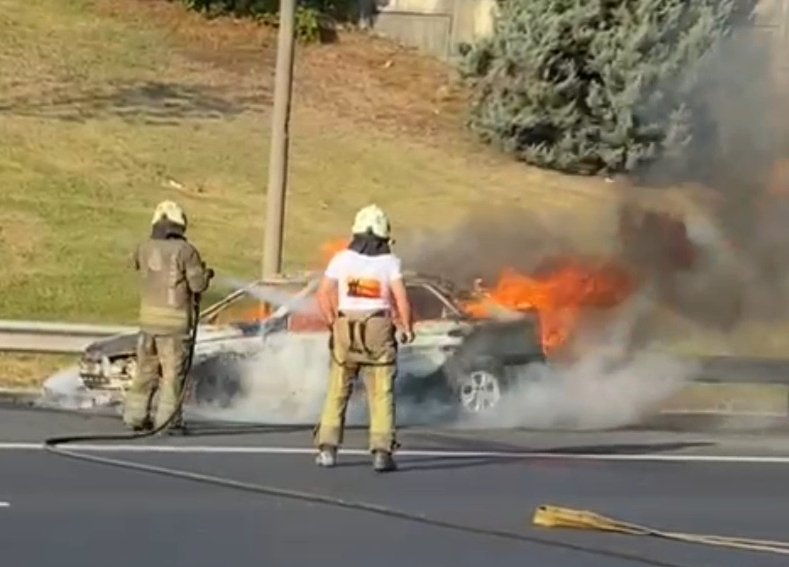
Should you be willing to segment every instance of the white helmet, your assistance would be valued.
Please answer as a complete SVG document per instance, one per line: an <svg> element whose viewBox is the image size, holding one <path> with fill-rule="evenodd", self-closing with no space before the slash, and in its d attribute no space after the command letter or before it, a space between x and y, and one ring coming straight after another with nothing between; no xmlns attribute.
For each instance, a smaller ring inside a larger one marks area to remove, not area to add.
<svg viewBox="0 0 789 567"><path fill-rule="evenodd" d="M383 239L389 239L391 230L389 220L385 212L379 207L373 204L360 209L355 216L354 223L352 229L352 234L364 234L369 230L376 236Z"/></svg>
<svg viewBox="0 0 789 567"><path fill-rule="evenodd" d="M155 224L162 219L166 219L178 225L185 227L187 223L185 214L182 208L176 203L174 201L166 200L158 204L154 212L152 219L151 224Z"/></svg>

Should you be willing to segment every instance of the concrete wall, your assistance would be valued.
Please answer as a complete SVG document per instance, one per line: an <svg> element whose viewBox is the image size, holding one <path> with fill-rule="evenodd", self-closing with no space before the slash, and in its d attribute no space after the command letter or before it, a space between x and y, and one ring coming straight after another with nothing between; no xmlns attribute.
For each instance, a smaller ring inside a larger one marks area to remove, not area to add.
<svg viewBox="0 0 789 567"><path fill-rule="evenodd" d="M772 57L772 65L776 72L775 76L776 82L783 92L789 78L789 59L787 49L789 45L789 38L787 38L787 32L789 21L789 0L760 0L757 9L757 14L754 26L753 42L759 43L758 47L764 47L768 49Z"/></svg>
<svg viewBox="0 0 789 567"><path fill-rule="evenodd" d="M444 59L450 59L456 54L458 45L462 43L471 43L490 33L492 29L495 0L378 0L378 11L373 28L378 33Z"/></svg>

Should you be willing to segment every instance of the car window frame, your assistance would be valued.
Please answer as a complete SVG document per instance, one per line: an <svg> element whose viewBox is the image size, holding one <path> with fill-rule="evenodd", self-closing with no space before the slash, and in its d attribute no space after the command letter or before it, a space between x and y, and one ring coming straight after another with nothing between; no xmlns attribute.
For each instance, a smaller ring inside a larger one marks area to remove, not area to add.
<svg viewBox="0 0 789 567"><path fill-rule="evenodd" d="M419 281L415 282L409 282L406 279L406 289L409 293L409 288L416 287L422 288L435 298L442 307L442 311L439 319L461 319L463 316L459 309L440 292L435 286L428 282ZM434 320L434 318L428 318L420 320Z"/></svg>

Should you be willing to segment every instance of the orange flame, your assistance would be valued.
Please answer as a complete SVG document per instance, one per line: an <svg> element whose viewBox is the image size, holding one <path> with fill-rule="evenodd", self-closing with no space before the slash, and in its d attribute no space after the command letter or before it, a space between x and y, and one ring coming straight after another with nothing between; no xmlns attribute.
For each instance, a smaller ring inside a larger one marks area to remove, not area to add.
<svg viewBox="0 0 789 567"><path fill-rule="evenodd" d="M588 307L609 308L618 305L632 293L635 283L629 274L615 265L585 266L578 262L565 260L559 267L542 276L528 276L511 269L505 269L495 287L483 291L483 298L467 303L464 308L470 316L478 318L490 317L495 306L517 311L536 311L540 320L542 344L546 354L551 354L567 343L576 327L583 309Z"/></svg>
<svg viewBox="0 0 789 567"><path fill-rule="evenodd" d="M492 317L498 307L515 311L535 311L539 317L541 330L541 341L546 354L553 354L570 340L584 310L590 308L613 308L632 294L637 284L634 276L620 266L609 262L595 263L564 258L552 262L549 269L538 270L532 275L522 274L513 269L505 269L494 287L487 289L476 283L478 299L465 302L462 307L471 317L483 319ZM338 252L348 247L348 238L336 238L321 245L321 258L325 267Z"/></svg>
<svg viewBox="0 0 789 567"><path fill-rule="evenodd" d="M249 310L242 315L242 322L249 323L261 322L269 318L274 311L268 303L263 303L256 307Z"/></svg>
<svg viewBox="0 0 789 567"><path fill-rule="evenodd" d="M346 238L338 238L325 242L321 247L322 266L327 266L334 256L341 251L347 248L350 243L350 240Z"/></svg>

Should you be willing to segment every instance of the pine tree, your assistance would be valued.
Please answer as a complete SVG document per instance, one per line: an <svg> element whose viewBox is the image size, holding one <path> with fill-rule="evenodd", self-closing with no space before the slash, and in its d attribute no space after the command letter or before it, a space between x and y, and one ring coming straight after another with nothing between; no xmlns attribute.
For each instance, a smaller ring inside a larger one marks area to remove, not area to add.
<svg viewBox="0 0 789 567"><path fill-rule="evenodd" d="M707 117L701 115L704 110L691 102L699 68L731 28L738 2L734 0L501 0L492 36L467 51L461 69L474 89L469 124L484 142L493 143L527 163L566 172L583 174L629 172L658 158L680 156Z"/></svg>

